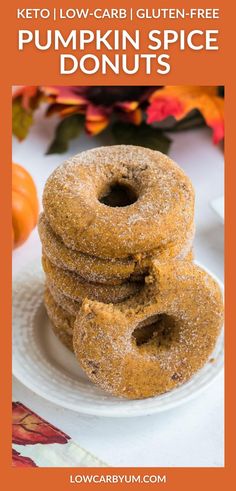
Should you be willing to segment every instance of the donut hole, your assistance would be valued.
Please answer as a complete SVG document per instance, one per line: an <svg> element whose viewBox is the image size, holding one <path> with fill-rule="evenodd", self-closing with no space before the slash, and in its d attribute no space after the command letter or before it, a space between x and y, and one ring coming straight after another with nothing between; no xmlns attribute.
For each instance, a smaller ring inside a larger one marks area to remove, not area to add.
<svg viewBox="0 0 236 491"><path fill-rule="evenodd" d="M135 191L131 186L121 183L117 182L112 184L102 195L99 199L100 202L105 205L111 207L125 207L131 205L137 201L138 197Z"/></svg>
<svg viewBox="0 0 236 491"><path fill-rule="evenodd" d="M140 347L146 345L158 346L159 347L161 346L168 349L174 342L178 342L179 338L179 325L174 317L164 313L153 316L138 324L134 331L133 331L132 335L137 347Z"/></svg>

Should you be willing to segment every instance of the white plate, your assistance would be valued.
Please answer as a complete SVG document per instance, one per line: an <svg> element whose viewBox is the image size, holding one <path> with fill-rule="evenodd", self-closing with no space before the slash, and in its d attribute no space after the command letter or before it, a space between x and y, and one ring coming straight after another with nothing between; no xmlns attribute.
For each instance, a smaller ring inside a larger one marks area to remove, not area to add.
<svg viewBox="0 0 236 491"><path fill-rule="evenodd" d="M48 400L66 408L82 413L100 416L115 417L126 417L146 415L166 410L179 405L199 394L218 374L223 366L223 331L218 341L212 357L216 361L207 363L191 380L179 387L163 395L147 399L131 401L110 396L91 383L79 366L73 355L56 337L50 328L50 322L47 316L42 300L43 296L44 277L39 260L26 267L17 277L13 284L13 375L31 390ZM223 292L223 285L217 280L221 287Z"/></svg>

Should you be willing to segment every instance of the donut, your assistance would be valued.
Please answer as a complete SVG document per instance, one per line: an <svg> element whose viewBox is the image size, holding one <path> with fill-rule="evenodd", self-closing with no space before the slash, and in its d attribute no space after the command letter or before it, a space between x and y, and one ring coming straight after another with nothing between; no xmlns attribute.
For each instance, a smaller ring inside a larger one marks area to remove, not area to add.
<svg viewBox="0 0 236 491"><path fill-rule="evenodd" d="M51 294L48 288L46 288L44 294L44 302L48 316L51 322L51 327L55 334L64 345L72 351L73 351L73 338L72 336L73 332L73 328L75 317L72 316L57 304Z"/></svg>
<svg viewBox="0 0 236 491"><path fill-rule="evenodd" d="M194 192L190 181L181 169L168 157L159 152L136 146L117 145L92 149L77 155L57 168L48 179L45 186L43 196L43 203L45 215L53 230L62 240L65 245L74 250L93 256L103 258L123 258L138 254L144 255L149 251L170 249L174 245L179 244L180 251L185 243L192 227L194 210Z"/></svg>
<svg viewBox="0 0 236 491"><path fill-rule="evenodd" d="M140 294L118 305L109 305L89 300L84 301L74 323L73 340L74 352L82 367L90 379L111 394L131 399L140 399L162 394L173 389L191 378L207 361L214 347L222 325L222 298L219 286L205 271L190 262L177 262L170 264L154 264L146 285Z"/></svg>
<svg viewBox="0 0 236 491"><path fill-rule="evenodd" d="M110 259L110 260L88 255L68 248L59 236L54 233L47 220L44 214L41 214L39 219L38 228L41 241L45 253L52 263L63 269L66 269L75 272L87 281L97 283L103 283L113 285L120 284L125 281L136 281L147 272L153 257L160 261L165 261L173 259L182 259L191 254L191 250L194 232L194 228L192 225L187 236L185 244L178 243L167 249L154 251L146 256L138 255L132 257L117 259ZM180 245L182 248L180 251Z"/></svg>
<svg viewBox="0 0 236 491"><path fill-rule="evenodd" d="M119 284L123 281L129 279L134 272L135 266L134 261L127 259L108 260L93 256L90 256L68 248L63 242L59 236L54 233L47 220L44 214L41 214L38 225L39 234L45 253L52 263L54 263L63 269L66 269L75 272L89 282L112 284Z"/></svg>
<svg viewBox="0 0 236 491"><path fill-rule="evenodd" d="M52 322L54 321L50 318L50 315L48 315L51 323L51 326L52 330L61 343L73 353L73 339L71 334L67 333L68 332L64 330L62 323L62 320L59 324L57 321Z"/></svg>
<svg viewBox="0 0 236 491"><path fill-rule="evenodd" d="M64 270L56 266L43 254L42 261L42 265L48 279L55 287L65 295L76 301L81 301L86 298L97 300L106 303L117 303L131 296L138 292L142 285L142 283L128 282L113 286L102 284L95 284L86 282L79 276L75 273Z"/></svg>
<svg viewBox="0 0 236 491"><path fill-rule="evenodd" d="M68 313L73 316L77 315L82 303L81 301L76 301L66 296L51 283L47 280L46 282L46 286L48 289L55 302L61 306L63 310L64 310Z"/></svg>

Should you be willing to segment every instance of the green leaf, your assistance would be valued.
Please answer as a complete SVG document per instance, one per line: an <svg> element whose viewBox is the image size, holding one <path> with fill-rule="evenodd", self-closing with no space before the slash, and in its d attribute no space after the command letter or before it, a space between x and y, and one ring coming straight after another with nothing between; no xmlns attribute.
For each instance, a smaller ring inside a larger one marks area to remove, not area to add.
<svg viewBox="0 0 236 491"><path fill-rule="evenodd" d="M46 154L64 153L68 149L69 141L74 138L78 137L82 130L84 126L84 116L79 114L75 114L68 117L64 119L58 124L53 142L51 144Z"/></svg>
<svg viewBox="0 0 236 491"><path fill-rule="evenodd" d="M138 126L131 124L116 122L112 127L112 133L114 138L118 144L137 145L153 149L154 150L158 150L167 154L171 141L161 130L154 128L144 123L142 123Z"/></svg>
<svg viewBox="0 0 236 491"><path fill-rule="evenodd" d="M12 131L15 136L21 141L22 140L26 137L33 122L33 116L32 112L28 112L22 107L21 102L21 97L17 97L17 98L13 100L12 109Z"/></svg>

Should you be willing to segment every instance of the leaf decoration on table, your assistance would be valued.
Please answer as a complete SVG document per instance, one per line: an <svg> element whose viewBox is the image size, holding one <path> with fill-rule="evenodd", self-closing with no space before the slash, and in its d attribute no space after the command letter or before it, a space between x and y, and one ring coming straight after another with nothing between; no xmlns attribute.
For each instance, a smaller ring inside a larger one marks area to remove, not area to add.
<svg viewBox="0 0 236 491"><path fill-rule="evenodd" d="M64 119L58 124L53 142L52 142L47 151L47 154L62 153L66 151L68 147L70 140L75 138L79 136L83 129L84 123L84 116L79 114L76 114L69 116Z"/></svg>
<svg viewBox="0 0 236 491"><path fill-rule="evenodd" d="M131 124L123 124L118 122L113 124L112 129L112 133L116 143L119 144L134 145L138 145L163 152L167 154L171 141L163 132L155 128L149 126L144 123L136 127Z"/></svg>
<svg viewBox="0 0 236 491"><path fill-rule="evenodd" d="M48 116L56 113L63 117L73 114L84 114L84 124L85 130L88 134L93 136L99 134L110 124L113 117L121 121L133 123L135 125L139 125L142 120L142 113L141 106L147 101L148 97L153 89L148 87L119 87L113 86L109 87L77 86L46 86L41 88L48 99L49 105L46 114Z"/></svg>
<svg viewBox="0 0 236 491"><path fill-rule="evenodd" d="M12 466L15 467L37 467L36 463L30 458L25 456L23 456L18 452L16 450L12 449Z"/></svg>
<svg viewBox="0 0 236 491"><path fill-rule="evenodd" d="M40 443L43 444L54 443L58 443L63 444L67 443L70 437L52 425L41 418L22 404L18 402L12 402L12 442L19 445L32 445Z"/></svg>
<svg viewBox="0 0 236 491"><path fill-rule="evenodd" d="M224 138L224 100L219 95L217 86L166 86L152 93L149 99L150 104L147 110L147 123L151 124L165 120L168 116L173 116L177 121L181 120L196 108L201 113L207 125L213 129L213 139L214 143L217 143Z"/></svg>
<svg viewBox="0 0 236 491"><path fill-rule="evenodd" d="M57 126L55 136L48 150L47 154L60 153L67 151L70 140L79 136L83 128L89 136L96 136L102 132L110 126L118 142L124 142L125 132L128 131L126 143L138 141L137 137L141 138L140 145L146 140L145 146L167 152L170 142L164 132L169 131L176 132L207 125L213 130L213 143L219 143L224 137L224 94L223 87L213 86L84 86L26 86L14 92L13 101L13 133L20 141L26 137L33 122L33 114L42 100L46 104L45 116L57 115L61 120Z"/></svg>
<svg viewBox="0 0 236 491"><path fill-rule="evenodd" d="M30 128L33 123L33 114L39 105L43 98L43 95L40 89L36 86L25 86L15 92L13 96L12 111L12 131L15 136L21 141L27 137Z"/></svg>

